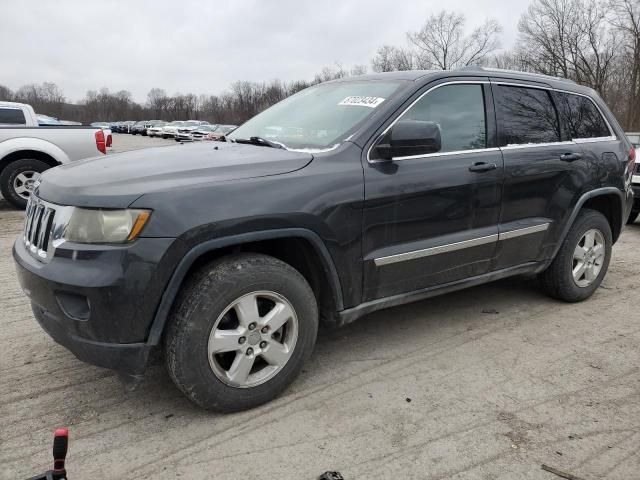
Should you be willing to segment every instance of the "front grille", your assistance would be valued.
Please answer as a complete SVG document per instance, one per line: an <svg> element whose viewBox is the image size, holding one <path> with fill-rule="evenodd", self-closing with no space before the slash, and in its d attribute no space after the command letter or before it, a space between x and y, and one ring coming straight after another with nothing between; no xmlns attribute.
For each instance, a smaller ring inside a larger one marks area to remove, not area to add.
<svg viewBox="0 0 640 480"><path fill-rule="evenodd" d="M51 234L55 213L55 209L47 205L36 197L32 195L29 200L26 211L26 218L23 236L24 243L28 250L35 256L44 259L48 257Z"/></svg>

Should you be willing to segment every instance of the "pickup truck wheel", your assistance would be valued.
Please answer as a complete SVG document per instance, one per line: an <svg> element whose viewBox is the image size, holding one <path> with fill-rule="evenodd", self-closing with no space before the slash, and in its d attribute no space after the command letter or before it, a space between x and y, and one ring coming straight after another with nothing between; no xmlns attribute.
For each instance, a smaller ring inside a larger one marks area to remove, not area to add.
<svg viewBox="0 0 640 480"><path fill-rule="evenodd" d="M541 284L546 293L555 298L569 302L578 302L590 297L600 285L607 271L611 256L612 242L611 230L607 219L599 212L589 209L585 209L579 214L566 237L556 257L546 271L540 275Z"/></svg>
<svg viewBox="0 0 640 480"><path fill-rule="evenodd" d="M221 259L210 264L193 276L182 290L170 317L165 338L165 357L169 375L180 390L193 402L206 409L224 412L240 411L258 406L276 397L298 376L305 360L310 356L316 340L318 325L318 314L315 296L304 277L291 266L275 258L258 254L242 254Z"/></svg>
<svg viewBox="0 0 640 480"><path fill-rule="evenodd" d="M640 210L636 211L635 210L630 213L630 214L627 221L627 224L633 224L637 219L639 215L640 217Z"/></svg>
<svg viewBox="0 0 640 480"><path fill-rule="evenodd" d="M31 193L35 182L43 171L52 168L48 164L40 160L34 159L21 159L12 162L5 167L0 175L0 190L3 196L6 200L17 208L24 209Z"/></svg>

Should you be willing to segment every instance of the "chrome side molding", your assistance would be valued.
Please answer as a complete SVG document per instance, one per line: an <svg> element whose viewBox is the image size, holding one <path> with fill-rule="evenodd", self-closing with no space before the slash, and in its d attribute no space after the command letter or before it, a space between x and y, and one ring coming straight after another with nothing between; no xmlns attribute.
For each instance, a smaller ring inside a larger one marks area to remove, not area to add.
<svg viewBox="0 0 640 480"><path fill-rule="evenodd" d="M545 231L549 228L550 223L546 223L508 231L458 242L392 255L377 258L373 259L376 266L382 266L416 259L455 251L519 237L526 235L533 234Z"/></svg>

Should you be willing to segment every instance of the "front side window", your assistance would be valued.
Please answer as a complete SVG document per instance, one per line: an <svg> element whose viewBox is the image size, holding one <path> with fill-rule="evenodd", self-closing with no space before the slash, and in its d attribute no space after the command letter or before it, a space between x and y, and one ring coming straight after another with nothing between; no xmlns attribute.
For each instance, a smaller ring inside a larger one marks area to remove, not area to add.
<svg viewBox="0 0 640 480"><path fill-rule="evenodd" d="M608 126L592 100L583 96L559 92L557 95L559 108L563 122L568 129L572 139L583 139L607 137L611 135Z"/></svg>
<svg viewBox="0 0 640 480"><path fill-rule="evenodd" d="M548 91L541 89L500 85L498 89L497 113L501 124L504 137L504 142L507 146L528 144L551 143L560 141L560 131L557 113Z"/></svg>
<svg viewBox="0 0 640 480"><path fill-rule="evenodd" d="M26 125L26 120L24 114L21 109L7 108L0 108L0 124Z"/></svg>
<svg viewBox="0 0 640 480"><path fill-rule="evenodd" d="M433 122L439 126L441 138L441 152L451 152L486 148L487 144L486 125L483 89L481 84L456 84L442 86L426 94L401 117L402 120L415 120Z"/></svg>

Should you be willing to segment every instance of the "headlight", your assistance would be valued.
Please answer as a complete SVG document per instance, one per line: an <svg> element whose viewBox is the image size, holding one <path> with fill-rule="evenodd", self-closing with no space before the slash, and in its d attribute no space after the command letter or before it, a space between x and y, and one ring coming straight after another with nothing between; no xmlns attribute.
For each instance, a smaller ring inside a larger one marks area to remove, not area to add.
<svg viewBox="0 0 640 480"><path fill-rule="evenodd" d="M111 210L88 209L75 207L72 212L65 228L63 236L66 241L81 243L122 243L134 240L140 233L150 216L151 211L134 209Z"/></svg>

